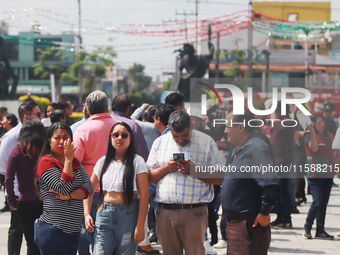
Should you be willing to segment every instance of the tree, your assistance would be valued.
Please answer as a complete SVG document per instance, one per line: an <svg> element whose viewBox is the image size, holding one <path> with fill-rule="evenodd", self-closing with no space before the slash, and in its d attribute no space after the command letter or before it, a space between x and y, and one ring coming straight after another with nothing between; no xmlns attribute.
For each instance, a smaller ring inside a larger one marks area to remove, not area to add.
<svg viewBox="0 0 340 255"><path fill-rule="evenodd" d="M172 78L168 78L168 80L164 82L165 86L164 84L164 89L165 91L169 91L170 89L171 82Z"/></svg>
<svg viewBox="0 0 340 255"><path fill-rule="evenodd" d="M87 76L84 85L85 91L87 95L94 90L96 83L104 77L106 72L106 67L114 65L113 59L117 56L117 54L110 45L105 47L98 47L92 52L88 52L84 50L77 52L74 56L78 61L70 66L68 73L63 73L62 80L67 81L78 81L79 77L79 72L82 76L84 74Z"/></svg>
<svg viewBox="0 0 340 255"><path fill-rule="evenodd" d="M234 78L235 82L234 86L235 85L242 89L243 90L245 90L246 86L246 81L243 79L239 80L238 78L240 77L244 78L244 72L240 67L241 64L244 64L244 61L248 58L246 55L247 51L243 50L234 49L234 50L227 51L225 54L231 54L235 56L235 60L228 64L229 65L233 67L233 69L225 71L224 70L224 75L229 78ZM252 60L252 65L258 65L258 63L257 62ZM262 71L266 71L264 68Z"/></svg>
<svg viewBox="0 0 340 255"><path fill-rule="evenodd" d="M57 91L56 100L59 101L61 94L61 90L63 83L62 77L63 73L67 72L68 67L62 61L64 60L63 56L63 50L57 50L57 51L52 48L48 48L44 49L42 48L36 49L39 53L39 63L33 65L34 71L34 76L40 76L41 79L49 79L50 74L54 74L56 91Z"/></svg>
<svg viewBox="0 0 340 255"><path fill-rule="evenodd" d="M132 88L131 93L140 92L146 89L150 86L152 79L152 77L148 76L147 77L144 73L145 66L142 66L144 65L134 63L132 67L129 68L129 73L135 84Z"/></svg>

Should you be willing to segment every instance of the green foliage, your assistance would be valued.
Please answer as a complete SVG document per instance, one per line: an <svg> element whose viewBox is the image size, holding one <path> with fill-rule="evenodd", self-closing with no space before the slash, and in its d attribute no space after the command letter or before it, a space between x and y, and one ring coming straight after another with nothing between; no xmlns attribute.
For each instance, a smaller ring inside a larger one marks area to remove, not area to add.
<svg viewBox="0 0 340 255"><path fill-rule="evenodd" d="M145 66L142 66L144 65L134 63L132 67L129 68L129 73L131 76L135 84L132 88L132 93L133 93L145 90L146 89L150 86L152 79L152 77L148 76L146 76L144 72Z"/></svg>
<svg viewBox="0 0 340 255"><path fill-rule="evenodd" d="M170 86L172 78L168 78L167 82L166 80L165 82L164 89L165 91L169 91L170 90Z"/></svg>
<svg viewBox="0 0 340 255"><path fill-rule="evenodd" d="M43 112L48 104L51 102L48 98L44 97L40 97L35 95L31 95L31 97L37 104L40 110ZM23 101L26 99L27 99L27 95L23 95L18 98L18 100Z"/></svg>
<svg viewBox="0 0 340 255"><path fill-rule="evenodd" d="M140 106L144 103L148 103L151 105L158 105L160 101L160 97L162 92L162 90L156 90L152 95L148 95L140 92L132 93L125 94L130 97L132 103L137 104L135 105Z"/></svg>
<svg viewBox="0 0 340 255"><path fill-rule="evenodd" d="M73 56L79 61L71 65L68 72L68 75L64 75L63 78L67 81L72 81L70 82L78 81L79 70L83 70L87 73L88 79L87 77L84 84L85 92L89 92L93 90L95 83L95 77L105 77L106 69L109 65L114 65L113 59L118 55L110 45L105 47L97 47L95 51L91 52L88 52L84 50L78 52Z"/></svg>
<svg viewBox="0 0 340 255"><path fill-rule="evenodd" d="M235 58L235 60L227 65L233 66L233 68L234 69L225 71L224 74L227 77L238 77L243 75L243 71L241 70L240 66L244 61L246 59L245 52L242 50L234 49L236 50L231 50L226 52L226 56L228 54L234 54Z"/></svg>
<svg viewBox="0 0 340 255"><path fill-rule="evenodd" d="M62 61L65 59L62 57L63 51L61 50L56 51L52 48L48 48L44 49L40 48L36 50L39 52L39 61L37 64L33 65L34 71L34 75L36 76L40 76L41 79L49 79L50 75L50 74L54 74L55 79L57 84L60 84L62 74L66 71L67 67L62 65Z"/></svg>

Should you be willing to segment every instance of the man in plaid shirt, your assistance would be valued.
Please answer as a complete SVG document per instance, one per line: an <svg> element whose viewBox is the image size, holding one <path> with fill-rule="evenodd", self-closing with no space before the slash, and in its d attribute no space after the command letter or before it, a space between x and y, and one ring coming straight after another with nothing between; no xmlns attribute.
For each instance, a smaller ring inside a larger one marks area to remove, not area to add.
<svg viewBox="0 0 340 255"><path fill-rule="evenodd" d="M218 149L213 139L207 135L196 130L192 130L190 126L191 123L189 115L184 111L175 111L170 115L168 124L171 132L162 136L155 140L152 146L147 163L150 183L157 182L155 202L158 202L156 221L156 232L163 249L163 255L181 255L185 249L185 255L205 255L204 242L204 234L207 228L208 222L208 216L207 205L214 197L213 185L209 184L194 176L190 176L190 168L221 165L218 154ZM175 161L173 157L173 153L183 153L185 158Z"/></svg>

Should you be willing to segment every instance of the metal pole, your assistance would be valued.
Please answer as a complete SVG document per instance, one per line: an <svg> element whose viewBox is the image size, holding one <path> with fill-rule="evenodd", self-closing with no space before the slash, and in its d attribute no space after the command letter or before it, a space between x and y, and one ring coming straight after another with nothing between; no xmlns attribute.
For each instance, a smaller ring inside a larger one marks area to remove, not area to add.
<svg viewBox="0 0 340 255"><path fill-rule="evenodd" d="M252 80L251 82L252 75L252 35L252 0L249 0L249 4L248 8L250 17L250 21L248 31L248 68L247 83L247 87L252 87Z"/></svg>
<svg viewBox="0 0 340 255"><path fill-rule="evenodd" d="M267 68L266 77L266 84L265 89L267 99L268 98L269 86L269 75L270 61L269 56L270 58L270 53L271 52L267 51L267 55L266 70Z"/></svg>
<svg viewBox="0 0 340 255"><path fill-rule="evenodd" d="M196 0L196 49L197 51L198 43L198 0Z"/></svg>
<svg viewBox="0 0 340 255"><path fill-rule="evenodd" d="M83 92L81 72L81 71L79 67L78 74L78 86L79 90L78 103L80 105L82 105L83 101ZM78 32L79 44L80 44L79 48L81 48L81 9L80 0L78 0Z"/></svg>
<svg viewBox="0 0 340 255"><path fill-rule="evenodd" d="M217 36L217 40L216 55L215 73L216 83L218 82L219 74L219 59L220 43L220 34L218 31Z"/></svg>
<svg viewBox="0 0 340 255"><path fill-rule="evenodd" d="M305 88L308 88L309 86L309 74L308 70L309 66L308 59L308 37L309 31L305 31Z"/></svg>

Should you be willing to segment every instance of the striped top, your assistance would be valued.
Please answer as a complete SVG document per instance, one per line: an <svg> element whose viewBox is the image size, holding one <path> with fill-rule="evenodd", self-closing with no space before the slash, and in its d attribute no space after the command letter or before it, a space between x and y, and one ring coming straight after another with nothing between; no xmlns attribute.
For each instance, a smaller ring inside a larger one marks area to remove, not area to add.
<svg viewBox="0 0 340 255"><path fill-rule="evenodd" d="M46 156L41 158L38 164L37 171L37 178L40 185L40 192L43 203L43 213L39 219L44 222L50 224L66 233L70 234L75 233L80 231L83 217L83 200L81 199L61 200L56 198L56 194L49 192L50 188L64 195L69 194L79 188L83 190L87 196L93 192L93 187L88 175L83 167L75 157L72 163L74 177L72 178L67 174L63 172L63 166L56 159Z"/></svg>

